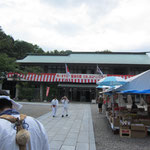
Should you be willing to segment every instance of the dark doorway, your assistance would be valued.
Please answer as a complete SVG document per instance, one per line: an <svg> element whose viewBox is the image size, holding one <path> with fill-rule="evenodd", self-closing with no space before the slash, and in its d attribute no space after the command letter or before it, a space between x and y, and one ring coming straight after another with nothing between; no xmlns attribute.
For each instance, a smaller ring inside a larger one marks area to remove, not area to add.
<svg viewBox="0 0 150 150"><path fill-rule="evenodd" d="M87 103L88 102L90 102L90 91L86 91L85 94Z"/></svg>

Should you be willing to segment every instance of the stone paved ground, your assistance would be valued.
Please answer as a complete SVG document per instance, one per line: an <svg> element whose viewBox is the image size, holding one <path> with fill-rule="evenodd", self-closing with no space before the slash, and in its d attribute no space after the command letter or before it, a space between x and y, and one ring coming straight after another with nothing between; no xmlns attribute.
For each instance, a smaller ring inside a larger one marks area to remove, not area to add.
<svg viewBox="0 0 150 150"><path fill-rule="evenodd" d="M20 113L25 113L27 115L31 116L35 118L39 117L51 111L51 108L49 103L31 103L21 102L21 103L23 106L21 110L20 109Z"/></svg>
<svg viewBox="0 0 150 150"><path fill-rule="evenodd" d="M37 118L44 126L48 135L51 150L96 150L95 144L95 140L94 136L92 118L90 104L86 103L73 103L69 104L69 116L67 117L61 117L63 109L61 104L59 107L57 111L56 117L52 118L52 114L50 111L47 113ZM26 109L29 115L33 116L35 112L33 109L37 110L39 115L42 114L42 110L46 112L47 108L46 104L41 105L41 104L32 104L28 105L27 103L23 103L24 107L24 110L22 110L22 114ZM45 108L43 107L46 106L45 110L40 107ZM38 105L39 105L39 110L37 109Z"/></svg>
<svg viewBox="0 0 150 150"><path fill-rule="evenodd" d="M94 136L92 120L90 104L74 103L75 104L71 104L73 103L69 104L69 116L67 117L61 117L63 109L61 105L60 106L57 111L56 117L52 118L52 113L48 113L38 118L39 121L43 123L47 132L51 149L52 150L96 150L95 144L95 140Z"/></svg>
<svg viewBox="0 0 150 150"><path fill-rule="evenodd" d="M91 106L93 123L94 131L96 146L96 150L150 150L150 136L149 136L145 138L137 139L139 138L120 138L120 136L118 135L114 135L111 130L110 126L105 116L101 114L98 113L97 104L88 104ZM32 105L24 104L24 106L22 110L21 111L22 113L26 113L31 116L35 117L39 117L44 114L49 112L50 110L50 105L48 104L40 104Z"/></svg>
<svg viewBox="0 0 150 150"><path fill-rule="evenodd" d="M91 104L92 115L94 131L95 136L96 148L98 150L150 150L150 136L149 136L145 138L122 138L117 134L114 135L112 132L109 124L108 121L104 115L98 113L97 105L95 104Z"/></svg>

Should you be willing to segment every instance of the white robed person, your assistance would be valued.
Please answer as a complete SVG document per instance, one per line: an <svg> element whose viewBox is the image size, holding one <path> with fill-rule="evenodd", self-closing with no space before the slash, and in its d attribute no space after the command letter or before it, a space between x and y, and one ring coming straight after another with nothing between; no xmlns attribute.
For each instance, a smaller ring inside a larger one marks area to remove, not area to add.
<svg viewBox="0 0 150 150"><path fill-rule="evenodd" d="M46 132L43 126L39 121L32 117L24 115L19 113L18 110L21 109L22 105L18 103L13 100L8 96L4 95L0 95L0 150L50 150L48 142L48 138L46 134Z"/></svg>
<svg viewBox="0 0 150 150"><path fill-rule="evenodd" d="M62 116L63 117L65 116L63 115L68 116L68 105L69 101L67 97L65 96L63 97L62 97L61 101L63 105L63 109Z"/></svg>
<svg viewBox="0 0 150 150"><path fill-rule="evenodd" d="M57 112L57 108L59 103L56 97L54 97L54 98L51 102L52 112L52 116L55 117Z"/></svg>

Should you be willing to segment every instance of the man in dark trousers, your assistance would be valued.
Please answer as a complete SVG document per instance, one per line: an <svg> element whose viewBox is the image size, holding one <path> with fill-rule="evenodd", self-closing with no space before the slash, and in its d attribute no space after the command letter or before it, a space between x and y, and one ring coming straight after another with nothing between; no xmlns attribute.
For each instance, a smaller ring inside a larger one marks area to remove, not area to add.
<svg viewBox="0 0 150 150"><path fill-rule="evenodd" d="M101 94L98 98L97 102L98 104L99 113L103 112L102 111L103 98Z"/></svg>

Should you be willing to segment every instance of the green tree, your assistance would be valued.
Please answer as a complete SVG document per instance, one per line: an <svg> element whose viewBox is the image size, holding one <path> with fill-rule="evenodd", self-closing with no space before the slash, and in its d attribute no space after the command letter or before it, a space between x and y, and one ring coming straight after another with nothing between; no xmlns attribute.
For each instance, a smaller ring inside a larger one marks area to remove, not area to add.
<svg viewBox="0 0 150 150"><path fill-rule="evenodd" d="M13 52L13 57L15 57L17 59L23 59L27 54L32 53L44 53L44 52L39 46L35 45L32 44L24 41L17 40L16 42L15 40Z"/></svg>
<svg viewBox="0 0 150 150"><path fill-rule="evenodd" d="M95 52L97 53L111 53L112 51L107 49L106 50L98 51Z"/></svg>
<svg viewBox="0 0 150 150"><path fill-rule="evenodd" d="M13 58L8 57L8 55L7 54L3 54L3 52L0 56L0 76L2 76L4 72L14 72L18 71L18 66L15 62L15 59Z"/></svg>
<svg viewBox="0 0 150 150"><path fill-rule="evenodd" d="M53 50L52 52L51 50L51 54L54 54L57 55L61 53L57 50Z"/></svg>
<svg viewBox="0 0 150 150"><path fill-rule="evenodd" d="M52 51L48 51L44 54L50 55L48 54L57 55L66 55L72 53L72 51L70 50L65 50L57 51L59 50L54 50Z"/></svg>
<svg viewBox="0 0 150 150"><path fill-rule="evenodd" d="M45 53L42 48L41 48L37 45L33 45L34 53L41 54L45 54Z"/></svg>
<svg viewBox="0 0 150 150"><path fill-rule="evenodd" d="M2 29L0 25L0 40L6 38L7 36Z"/></svg>
<svg viewBox="0 0 150 150"><path fill-rule="evenodd" d="M14 39L10 36L5 34L1 28L0 26L0 53L5 53L9 56L12 56L10 55L14 52L12 51L13 49L14 43Z"/></svg>

